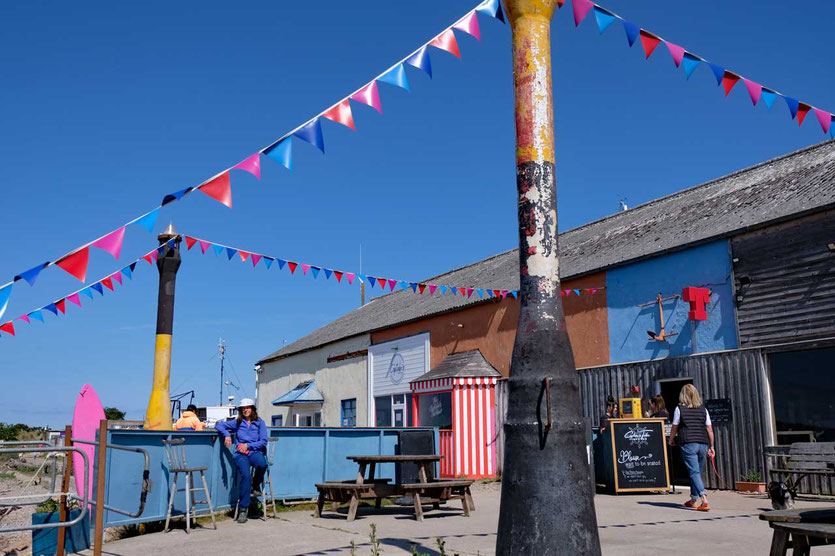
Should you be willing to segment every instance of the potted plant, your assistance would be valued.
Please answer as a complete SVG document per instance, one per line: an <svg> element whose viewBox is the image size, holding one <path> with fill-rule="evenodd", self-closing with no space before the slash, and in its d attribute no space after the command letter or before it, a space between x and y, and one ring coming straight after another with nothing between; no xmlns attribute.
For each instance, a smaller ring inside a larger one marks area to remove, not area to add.
<svg viewBox="0 0 835 556"><path fill-rule="evenodd" d="M766 489L766 484L762 480L761 473L756 470L749 469L736 484L738 492L747 493L765 493Z"/></svg>

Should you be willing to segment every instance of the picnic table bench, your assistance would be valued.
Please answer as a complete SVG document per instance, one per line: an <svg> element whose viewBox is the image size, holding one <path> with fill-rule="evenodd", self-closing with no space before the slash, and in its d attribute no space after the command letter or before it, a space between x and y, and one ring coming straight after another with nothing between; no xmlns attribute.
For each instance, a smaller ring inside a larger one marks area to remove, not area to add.
<svg viewBox="0 0 835 556"><path fill-rule="evenodd" d="M354 521L360 500L365 499L375 499L375 508L379 508L383 498L395 496L411 496L414 502L415 516L418 521L423 521L422 503L431 503L436 510L449 499L461 499L465 517L475 510L470 489L473 480L433 480L432 468L443 456L432 454L425 455L395 455L347 456L359 466L356 480L332 481L315 484L319 494L315 516L320 518L326 502L332 503L332 509L336 509L341 503L349 503L348 521ZM376 465L383 463L415 463L418 467L418 483L396 484L385 478L375 478Z"/></svg>
<svg viewBox="0 0 835 556"><path fill-rule="evenodd" d="M778 480L785 477L788 488L795 495L799 482L806 476L813 475L835 477L835 442L797 442L787 446L768 446L765 451L766 455L776 460L776 465L769 470L770 478Z"/></svg>
<svg viewBox="0 0 835 556"><path fill-rule="evenodd" d="M835 540L835 506L830 508L768 511L760 514L760 519L768 522L774 532L770 552L770 556L782 556L786 554L788 548L792 548L794 555L806 555L810 554L811 547L833 544Z"/></svg>

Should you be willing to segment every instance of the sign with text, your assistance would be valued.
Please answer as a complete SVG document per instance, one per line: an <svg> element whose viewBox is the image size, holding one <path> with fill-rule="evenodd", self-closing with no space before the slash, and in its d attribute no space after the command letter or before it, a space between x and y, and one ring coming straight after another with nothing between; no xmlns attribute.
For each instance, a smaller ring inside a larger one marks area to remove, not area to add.
<svg viewBox="0 0 835 556"><path fill-rule="evenodd" d="M669 489L669 476L667 463L666 440L663 419L620 419L610 421L611 444L613 453L615 492L656 491Z"/></svg>
<svg viewBox="0 0 835 556"><path fill-rule="evenodd" d="M733 420L732 403L731 399L725 398L718 399L705 400L705 405L711 420L711 424L716 424L731 423Z"/></svg>

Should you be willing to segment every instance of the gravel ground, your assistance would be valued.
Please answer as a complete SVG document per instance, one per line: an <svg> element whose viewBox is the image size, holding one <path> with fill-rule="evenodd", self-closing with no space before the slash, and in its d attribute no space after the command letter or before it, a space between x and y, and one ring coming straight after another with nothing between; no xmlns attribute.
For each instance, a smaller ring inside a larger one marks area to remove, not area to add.
<svg viewBox="0 0 835 556"><path fill-rule="evenodd" d="M36 476L33 471L41 466L44 461L43 457L36 458L32 455L24 458L10 461L6 460L0 460L0 498L3 502L4 506L0 507L0 528L10 527L31 524L31 516L35 510L36 505L16 506L5 506L15 501L6 497L19 496L25 494L39 494L49 492L50 484L49 467ZM31 530L0 534L0 553L7 555L31 555ZM57 470L56 490L60 490L60 485L62 464L59 459ZM12 468L22 463L26 467ZM13 473L13 477L8 476Z"/></svg>

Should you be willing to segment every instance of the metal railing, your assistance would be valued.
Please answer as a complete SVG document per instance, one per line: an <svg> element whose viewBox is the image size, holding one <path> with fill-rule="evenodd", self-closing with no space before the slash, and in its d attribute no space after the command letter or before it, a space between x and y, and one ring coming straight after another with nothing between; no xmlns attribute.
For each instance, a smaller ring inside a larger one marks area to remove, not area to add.
<svg viewBox="0 0 835 556"><path fill-rule="evenodd" d="M69 521L64 522L37 524L0 528L0 534L5 533L19 531L46 529L62 527L70 527L82 521L89 510L90 502L90 494L86 485L88 485L89 459L86 453L80 449L73 446L50 446L46 442L0 442L0 454L11 453L53 453L62 452L68 455L69 452L75 452L81 455L84 461L84 482L85 486L82 497L78 495L76 487L76 493L69 491L54 492L54 477L47 497L40 501L34 502L3 504L1 505L26 505L39 504L55 496L65 496L81 501L81 511L77 517ZM15 500L23 498L42 497L42 494L30 495L8 496L1 498ZM21 446L36 444L40 445L47 444L46 447L12 448L4 448L8 445ZM54 475L55 455L53 455L53 475Z"/></svg>

